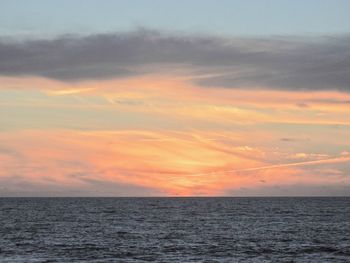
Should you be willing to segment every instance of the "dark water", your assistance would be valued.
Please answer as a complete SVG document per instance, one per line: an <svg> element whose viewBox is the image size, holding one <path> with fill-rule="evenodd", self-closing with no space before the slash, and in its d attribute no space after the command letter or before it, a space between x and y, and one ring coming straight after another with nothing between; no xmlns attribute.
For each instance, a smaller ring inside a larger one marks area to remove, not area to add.
<svg viewBox="0 0 350 263"><path fill-rule="evenodd" d="M0 262L350 262L350 198L1 198L0 203Z"/></svg>

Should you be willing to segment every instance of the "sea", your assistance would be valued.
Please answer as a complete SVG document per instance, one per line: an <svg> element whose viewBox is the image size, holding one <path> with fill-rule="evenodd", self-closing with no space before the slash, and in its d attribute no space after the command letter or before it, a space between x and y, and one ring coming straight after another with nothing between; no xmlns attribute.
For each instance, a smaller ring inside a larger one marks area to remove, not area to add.
<svg viewBox="0 0 350 263"><path fill-rule="evenodd" d="M350 197L283 197L247 198L229 197L157 198L0 198L0 262L150 262L334 262L350 262Z"/></svg>

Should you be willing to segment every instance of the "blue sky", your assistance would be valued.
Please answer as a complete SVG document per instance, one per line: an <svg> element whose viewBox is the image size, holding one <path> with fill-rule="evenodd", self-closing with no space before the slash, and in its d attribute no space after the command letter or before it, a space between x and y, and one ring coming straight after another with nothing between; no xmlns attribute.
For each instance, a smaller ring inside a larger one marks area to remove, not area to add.
<svg viewBox="0 0 350 263"><path fill-rule="evenodd" d="M233 35L299 35L318 34L323 35L347 33L350 29L350 1L344 0L261 0L257 1L249 0L177 0L130 0L126 1L114 0L86 0L82 1L74 0L0 0L0 35L13 36L51 36L70 33L86 34L129 30L139 27L143 27L168 31L194 32Z"/></svg>

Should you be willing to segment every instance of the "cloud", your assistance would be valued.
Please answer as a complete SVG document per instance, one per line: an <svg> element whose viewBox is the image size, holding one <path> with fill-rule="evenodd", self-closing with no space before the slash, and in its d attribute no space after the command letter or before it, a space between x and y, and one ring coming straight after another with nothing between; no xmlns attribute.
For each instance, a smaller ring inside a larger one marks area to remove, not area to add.
<svg viewBox="0 0 350 263"><path fill-rule="evenodd" d="M92 196L169 195L222 195L227 191L241 188L254 189L262 186L271 187L278 185L293 185L314 186L331 184L341 190L343 186L349 185L350 179L347 175L350 168L350 155L343 155L319 160L314 157L304 161L290 163L282 151L275 155L276 147L248 147L244 142L250 140L251 136L239 139L234 132L223 133L222 136L216 132L206 132L192 131L174 132L143 130L98 131L78 131L61 130L57 131L49 130L42 131L27 130L21 131L0 133L0 139L4 148L20 153L16 156L0 155L0 196L34 196Z"/></svg>
<svg viewBox="0 0 350 263"><path fill-rule="evenodd" d="M77 132L62 131L28 131L0 134L0 139L4 141L4 146L20 152L23 158L0 158L0 185L7 188L0 191L0 195L33 195L35 191L39 195L46 195L48 190L55 189L51 194L60 195L68 195L73 192L77 195L133 195L185 195L202 194L211 195L220 194L223 188L233 180L237 183L241 180L251 180L242 178L233 178L224 174L217 173L203 176L195 176L198 172L206 173L219 170L226 170L230 167L251 167L265 164L258 156L252 156L256 151L247 147L231 147L228 141L212 140L217 134L195 132L159 132L142 130ZM31 192L24 192L29 188Z"/></svg>
<svg viewBox="0 0 350 263"><path fill-rule="evenodd" d="M310 141L310 138L302 138L286 137L282 137L281 139L280 137L280 141L285 142L301 142Z"/></svg>
<svg viewBox="0 0 350 263"><path fill-rule="evenodd" d="M139 30L132 32L94 35L82 37L76 36L66 36L49 40L28 40L16 41L5 39L0 39L0 75L7 76L14 76L31 75L66 81L75 81L91 79L119 78L150 73L167 71L171 72L175 69L185 71L192 76L189 78L203 86L217 86L231 88L251 88L262 87L274 89L297 90L333 90L350 91L350 36L306 38L294 37L247 38L240 37L230 38L207 36L172 35L154 31Z"/></svg>
<svg viewBox="0 0 350 263"><path fill-rule="evenodd" d="M315 185L296 184L284 185L285 184L268 185L262 184L258 187L244 187L237 189L228 190L224 195L231 196L317 196L315 197L324 196L349 196L350 192L350 184L342 185L323 184Z"/></svg>
<svg viewBox="0 0 350 263"><path fill-rule="evenodd" d="M13 175L6 177L0 177L1 186L0 187L0 197L35 197L39 196L52 197L57 197L67 196L71 197L98 196L106 197L113 196L161 196L165 194L161 190L129 184L110 181L105 181L88 178L84 178L83 180L86 184L78 187L73 185L72 186L66 185L64 186L56 182L45 182L47 183L38 182L22 177Z"/></svg>
<svg viewBox="0 0 350 263"><path fill-rule="evenodd" d="M335 157L324 159L307 161L290 163L278 164L262 166L258 167L246 168L242 169L224 170L216 171L218 173L233 173L248 172L252 172L264 170L278 169L282 168L291 167L305 166L318 165L324 164L345 163L349 163L350 161L350 157L345 157L339 156L341 157ZM209 175L215 173L215 171L214 172L197 174L198 175Z"/></svg>

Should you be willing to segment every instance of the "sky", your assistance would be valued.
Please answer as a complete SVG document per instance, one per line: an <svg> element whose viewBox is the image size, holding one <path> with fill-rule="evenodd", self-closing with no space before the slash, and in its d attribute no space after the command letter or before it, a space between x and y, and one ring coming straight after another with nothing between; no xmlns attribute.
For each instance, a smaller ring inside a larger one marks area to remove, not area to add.
<svg viewBox="0 0 350 263"><path fill-rule="evenodd" d="M116 1L106 0L24 0L0 0L0 196L350 196L350 29L350 2L346 0L273 1L269 0L200 0L173 1L143 0Z"/></svg>

